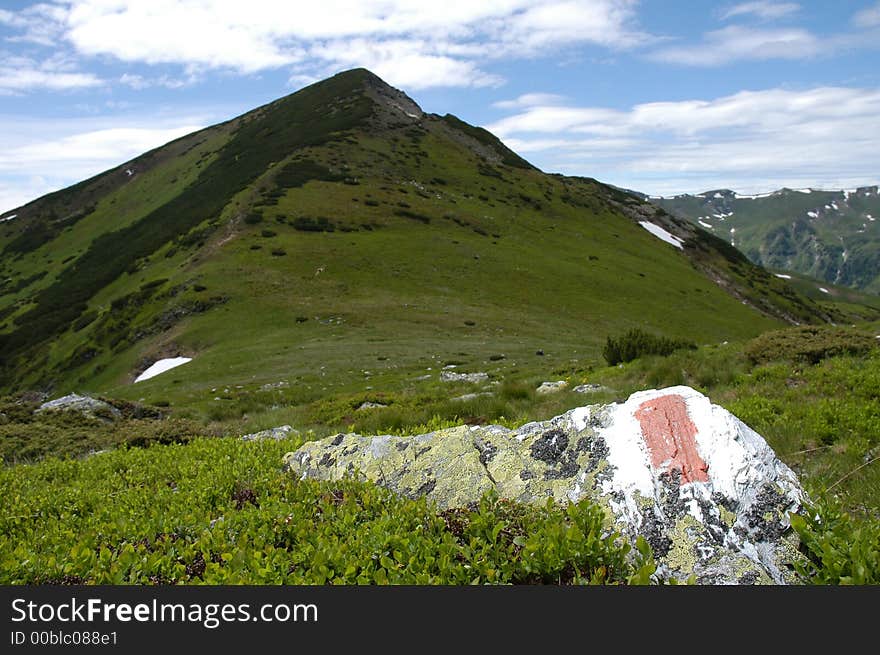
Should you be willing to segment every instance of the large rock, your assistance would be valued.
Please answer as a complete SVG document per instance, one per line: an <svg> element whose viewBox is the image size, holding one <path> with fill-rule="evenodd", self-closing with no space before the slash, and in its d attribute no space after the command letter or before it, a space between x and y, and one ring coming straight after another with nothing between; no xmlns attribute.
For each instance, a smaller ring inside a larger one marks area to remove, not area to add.
<svg viewBox="0 0 880 655"><path fill-rule="evenodd" d="M112 421L121 417L121 412L115 407L104 401L87 396L74 393L45 403L35 410L35 413L48 412L75 412L91 418L95 418L107 421Z"/></svg>
<svg viewBox="0 0 880 655"><path fill-rule="evenodd" d="M514 431L498 426L463 426L411 437L341 435L306 444L285 456L285 466L299 477L334 480L351 475L368 479L409 497L425 496L441 508L465 506L478 500L483 493L494 488L500 496L522 502L544 504L549 496L559 503L576 502L587 497L606 507L610 524L632 541L641 535L652 545L660 577L683 580L693 575L703 584L785 583L794 580L791 564L799 556L788 519L789 512L798 510L805 496L794 473L778 459L763 438L731 414L688 386L634 393L625 403L580 407L548 421L529 423Z"/></svg>

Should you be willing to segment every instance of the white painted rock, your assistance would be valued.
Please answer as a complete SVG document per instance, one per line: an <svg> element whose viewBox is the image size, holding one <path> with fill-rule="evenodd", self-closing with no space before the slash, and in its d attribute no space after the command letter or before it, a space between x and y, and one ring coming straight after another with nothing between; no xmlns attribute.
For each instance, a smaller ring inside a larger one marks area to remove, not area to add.
<svg viewBox="0 0 880 655"><path fill-rule="evenodd" d="M425 496L441 509L468 505L490 489L511 500L543 505L549 496L561 504L588 498L604 506L617 531L634 542L641 535L652 545L660 577L683 580L693 575L702 584L784 583L794 579L792 564L798 557L796 536L791 532L788 514L799 509L805 496L794 473L777 458L763 438L728 412L688 386L634 393L625 403L580 407L547 421L529 423L513 431L499 426L462 426L413 437L342 435L308 443L285 457L285 466L300 477L336 480L352 474L382 484L408 497Z"/></svg>

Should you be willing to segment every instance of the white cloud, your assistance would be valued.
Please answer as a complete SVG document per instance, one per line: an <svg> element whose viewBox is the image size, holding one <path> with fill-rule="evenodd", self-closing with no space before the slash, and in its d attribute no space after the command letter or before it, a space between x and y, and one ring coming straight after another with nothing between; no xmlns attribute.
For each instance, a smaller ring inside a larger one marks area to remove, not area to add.
<svg viewBox="0 0 880 655"><path fill-rule="evenodd" d="M149 150L214 122L219 117L194 115L161 117L131 116L126 118L98 117L61 120L0 117L0 211L12 209L46 193L62 188L118 165ZM152 128L140 127L148 122Z"/></svg>
<svg viewBox="0 0 880 655"><path fill-rule="evenodd" d="M20 30L20 35L6 37L7 41L30 43L55 48L62 37L63 31L62 21L65 15L65 9L57 5L41 3L24 8L17 12L0 9L0 24Z"/></svg>
<svg viewBox="0 0 880 655"><path fill-rule="evenodd" d="M198 80L198 76L192 75L185 79L177 78L173 78L165 75L155 78L146 78L138 74L125 73L119 78L118 82L135 90L141 90L153 87L163 87L171 89L181 88L192 84Z"/></svg>
<svg viewBox="0 0 880 655"><path fill-rule="evenodd" d="M853 18L853 21L856 26L863 28L870 28L880 26L880 1L871 6L856 13Z"/></svg>
<svg viewBox="0 0 880 655"><path fill-rule="evenodd" d="M32 176L15 179L12 184L5 180L0 180L0 212L4 212L21 206L32 200L62 187L60 184L53 184L41 176Z"/></svg>
<svg viewBox="0 0 880 655"><path fill-rule="evenodd" d="M752 15L765 20L781 18L800 11L800 5L792 2L773 2L766 0L758 0L738 4L725 10L720 17L724 20L734 17L746 15Z"/></svg>
<svg viewBox="0 0 880 655"><path fill-rule="evenodd" d="M57 91L99 86L104 83L93 74L72 71L70 64L59 58L53 58L42 62L38 62L28 58L8 56L4 58L0 64L0 93L17 93L29 91L36 89L47 89Z"/></svg>
<svg viewBox="0 0 880 655"><path fill-rule="evenodd" d="M495 86L502 82L501 78L481 71L473 62L452 57L433 51L425 42L413 40L395 40L378 42L365 39L353 39L327 42L314 46L309 53L311 57L329 62L319 67L320 73L317 77L323 77L339 70L361 66L365 67L392 84L414 90L429 87L452 86Z"/></svg>
<svg viewBox="0 0 880 655"><path fill-rule="evenodd" d="M695 45L667 47L651 53L650 58L663 62L693 66L712 67L743 60L790 59L800 59L812 57L827 51L829 45L808 31L800 28L774 29L753 29L734 25L705 34L701 43Z"/></svg>
<svg viewBox="0 0 880 655"><path fill-rule="evenodd" d="M0 12L0 21L23 31L26 37L47 43L65 40L82 56L108 56L129 63L173 64L204 69L230 69L243 73L290 66L292 79L310 78L326 71L352 66L369 66L391 83L416 88L432 86L485 86L501 82L481 68L498 57L543 57L568 46L590 44L614 49L629 48L651 42L652 38L635 27L636 0L451 0L437 3L408 0L323 0L319 3L285 2L278 0L150 0L59 0L46 11Z"/></svg>
<svg viewBox="0 0 880 655"><path fill-rule="evenodd" d="M496 102L491 106L502 109L512 109L535 106L560 104L565 100L564 96L546 93L529 93L521 95L515 99Z"/></svg>
<svg viewBox="0 0 880 655"><path fill-rule="evenodd" d="M723 185L743 192L772 190L781 186L848 187L877 182L876 154L880 149L880 89L821 87L799 91L776 89L743 92L715 99L644 103L622 110L599 107L579 107L548 105L530 106L487 127L514 149L530 155L530 160L543 168L571 174L588 175L623 186L655 194L695 192Z"/></svg>
<svg viewBox="0 0 880 655"><path fill-rule="evenodd" d="M199 125L185 125L180 127L164 128L115 127L76 134L49 141L35 141L0 153L0 170L15 171L23 166L45 169L56 167L67 167L72 163L81 166L93 165L105 169L198 129Z"/></svg>

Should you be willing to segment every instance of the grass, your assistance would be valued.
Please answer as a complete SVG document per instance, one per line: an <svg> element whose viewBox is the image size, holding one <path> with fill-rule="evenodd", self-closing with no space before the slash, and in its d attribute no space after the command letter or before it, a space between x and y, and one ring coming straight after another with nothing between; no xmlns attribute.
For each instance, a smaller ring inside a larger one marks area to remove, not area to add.
<svg viewBox="0 0 880 655"><path fill-rule="evenodd" d="M794 523L808 557L800 568L804 581L822 584L880 584L877 565L880 495L880 408L880 352L832 353L813 363L798 356L800 330L792 329L787 358L756 363L746 355L753 343L729 343L647 357L609 368L583 360L558 367L545 360L533 373L495 370L486 384L442 383L435 378L393 393L365 388L341 395L305 390L292 383L261 389L226 387L215 390L227 409L212 416L209 431L231 434L290 422L301 433L289 441L244 443L234 437L201 439L197 422L179 417L173 421L131 421L112 427L68 416L32 418L31 407L14 400L1 407L7 439L30 423L31 434L42 434L44 452L75 452L88 446L77 434L117 435L108 453L9 466L0 471L0 492L11 499L0 541L0 573L7 582L182 583L301 583L626 582L647 581L651 567L649 553L627 554L619 543L586 537L594 520L591 507L529 509L486 498L480 507L440 516L421 502L395 498L369 485L296 483L278 469L281 455L305 440L337 432L413 434L467 422L515 425L550 417L581 404L623 400L634 390L685 383L702 390L764 436L784 461L793 467L817 506ZM568 391L543 396L533 391L545 379L600 383L606 390L586 396ZM380 402L387 407L357 411L364 401ZM479 391L493 394L460 401L456 396ZM416 534L403 544L399 535ZM828 328L837 340L841 331Z"/></svg>

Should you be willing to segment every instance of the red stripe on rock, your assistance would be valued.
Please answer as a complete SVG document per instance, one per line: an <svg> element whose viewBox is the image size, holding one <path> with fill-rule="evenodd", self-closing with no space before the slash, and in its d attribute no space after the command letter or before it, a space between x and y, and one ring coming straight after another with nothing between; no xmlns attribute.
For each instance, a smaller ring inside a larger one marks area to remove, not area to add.
<svg viewBox="0 0 880 655"><path fill-rule="evenodd" d="M643 402L633 414L640 424L642 433L651 455L652 464L655 469L662 469L665 473L677 468L681 473L681 484L692 482L708 482L708 466L698 452L695 437L698 430L688 415L686 401L679 395L667 395Z"/></svg>

